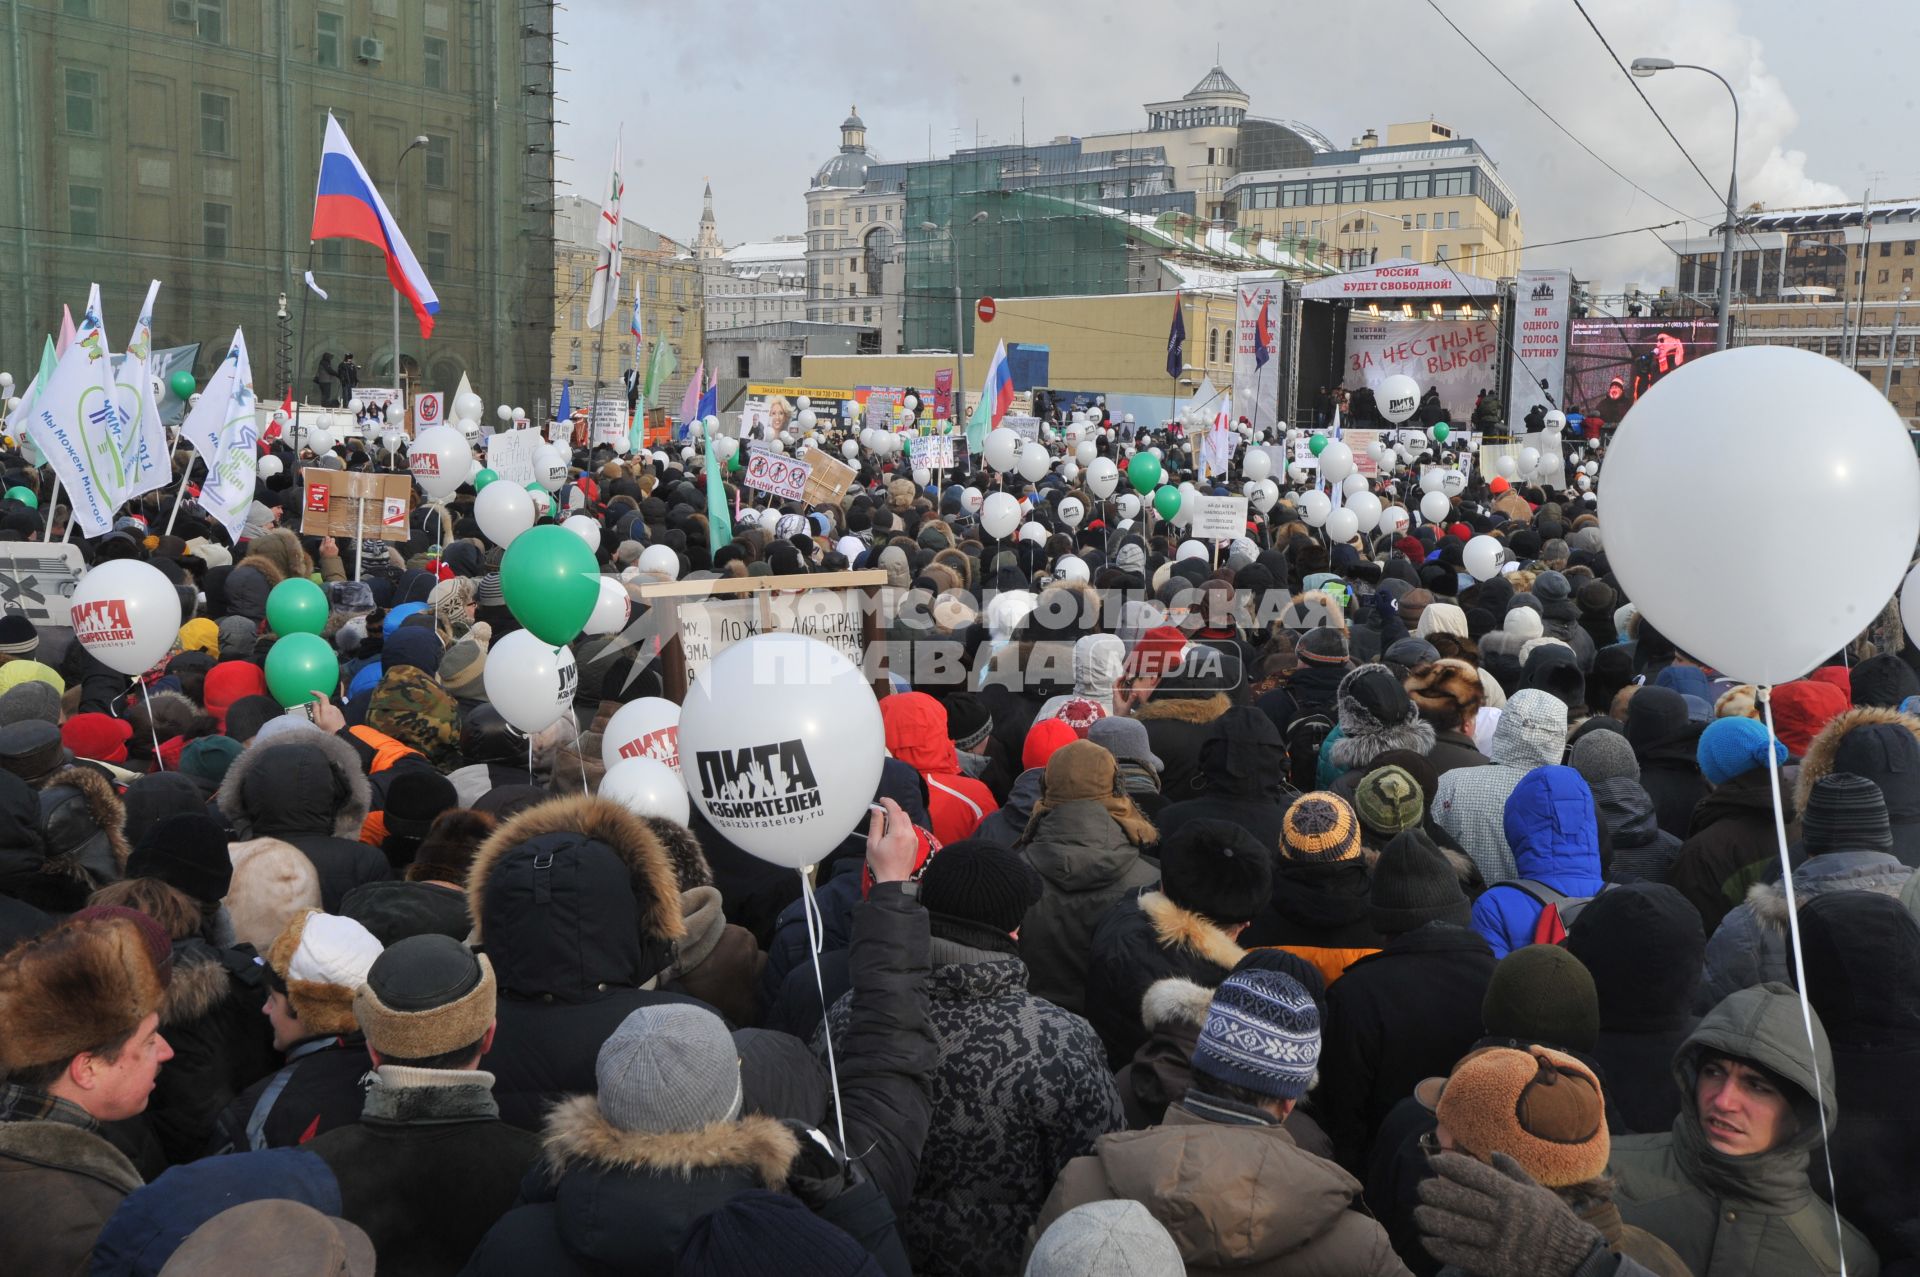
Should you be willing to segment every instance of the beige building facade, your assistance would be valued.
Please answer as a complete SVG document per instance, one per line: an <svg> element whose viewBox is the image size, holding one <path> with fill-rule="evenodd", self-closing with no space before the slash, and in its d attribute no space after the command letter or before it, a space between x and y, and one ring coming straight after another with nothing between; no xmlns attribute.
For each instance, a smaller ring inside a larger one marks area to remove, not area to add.
<svg viewBox="0 0 1920 1277"><path fill-rule="evenodd" d="M587 327L587 312L599 253L592 237L600 216L599 204L575 195L561 196L555 215L555 299L548 411L552 411L562 381L572 381L572 404L585 405L593 393L597 366L601 394L624 392L623 373L637 364L642 382L658 341L669 342L679 366L663 391L656 388L655 406L668 405L677 411L687 384L704 357L705 306L702 271L685 246L630 219L624 222L620 304L600 329ZM641 298L644 350L638 350L629 324L635 294Z"/></svg>

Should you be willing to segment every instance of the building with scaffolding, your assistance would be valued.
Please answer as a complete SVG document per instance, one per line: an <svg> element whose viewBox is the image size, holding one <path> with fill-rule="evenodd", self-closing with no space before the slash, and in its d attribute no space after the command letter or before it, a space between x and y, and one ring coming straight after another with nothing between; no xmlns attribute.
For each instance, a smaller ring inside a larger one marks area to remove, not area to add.
<svg viewBox="0 0 1920 1277"><path fill-rule="evenodd" d="M224 354L236 327L246 329L257 389L277 399L287 384L308 395L319 354L355 352L366 385L394 384L396 361L420 389L453 390L463 373L489 399L532 405L546 383L553 312L553 5L550 0L503 0L496 4L377 1L348 9L307 0L255 5L226 0L164 0L132 5L98 0L40 1L6 6L12 94L0 95L0 118L14 147L0 170L0 200L11 228L0 235L0 363L23 377L65 303L78 310L97 281L115 342L128 330L151 278L162 282L153 321L156 347L201 343L196 372L204 377ZM398 353L392 347L392 291L379 250L353 241L325 240L310 255L307 238L327 112L337 117L418 256L441 301L433 338L423 341L412 318L403 312ZM301 273L311 265L329 299L306 294Z"/></svg>

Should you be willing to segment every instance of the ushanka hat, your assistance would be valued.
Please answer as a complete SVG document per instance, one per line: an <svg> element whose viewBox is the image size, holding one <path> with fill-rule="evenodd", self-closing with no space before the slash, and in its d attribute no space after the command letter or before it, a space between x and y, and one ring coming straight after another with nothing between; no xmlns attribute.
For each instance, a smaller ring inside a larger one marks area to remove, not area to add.
<svg viewBox="0 0 1920 1277"><path fill-rule="evenodd" d="M368 969L366 980L354 997L354 1012L369 1045L383 1056L398 1060L416 1060L477 1046L495 1020L496 984L489 958L472 953L463 943L441 934L420 934L401 939L381 953Z"/></svg>
<svg viewBox="0 0 1920 1277"><path fill-rule="evenodd" d="M119 1045L160 1005L164 990L161 976L142 929L128 920L74 920L17 944L0 959L0 1070L12 1071L70 1060L74 1055Z"/></svg>
<svg viewBox="0 0 1920 1277"><path fill-rule="evenodd" d="M352 1033L357 1027L354 1011L355 995L381 951L380 942L358 921L310 909L290 921L266 952L265 963L303 1025L315 1035Z"/></svg>
<svg viewBox="0 0 1920 1277"><path fill-rule="evenodd" d="M1549 1188L1566 1188L1599 1178L1609 1164L1610 1144L1602 1088L1592 1071L1571 1056L1535 1044L1523 1050L1492 1046L1462 1058L1448 1078L1430 1078L1415 1087L1415 1098L1434 1113L1459 1150L1488 1163L1495 1152L1510 1155L1539 1183Z"/></svg>

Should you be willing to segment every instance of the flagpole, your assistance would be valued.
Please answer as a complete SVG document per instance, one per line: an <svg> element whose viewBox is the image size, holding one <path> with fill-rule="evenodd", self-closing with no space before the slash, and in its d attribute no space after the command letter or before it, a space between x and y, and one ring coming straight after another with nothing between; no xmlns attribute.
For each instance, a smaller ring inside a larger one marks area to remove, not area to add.
<svg viewBox="0 0 1920 1277"><path fill-rule="evenodd" d="M306 272L303 276L302 302L300 310L300 333L296 366L293 373L295 384L304 376L306 341L308 330L308 311L313 290L312 284L308 281L313 265L315 242L310 238ZM299 453L298 443L302 437L299 432L299 420L304 394L295 394L294 399L294 417L288 428L290 433L289 443L294 446L294 458L297 465ZM185 475L183 475L182 489L184 490ZM176 497L176 514L178 501Z"/></svg>

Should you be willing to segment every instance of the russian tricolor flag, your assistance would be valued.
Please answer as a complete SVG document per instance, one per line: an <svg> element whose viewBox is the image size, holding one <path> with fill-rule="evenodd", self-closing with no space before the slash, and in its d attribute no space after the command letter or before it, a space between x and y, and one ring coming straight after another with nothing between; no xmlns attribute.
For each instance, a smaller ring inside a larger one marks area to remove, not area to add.
<svg viewBox="0 0 1920 1277"><path fill-rule="evenodd" d="M1007 361L1005 343L1001 341L986 372L982 398L992 403L991 416L992 425L997 427L1010 409L1015 393L1009 366Z"/></svg>
<svg viewBox="0 0 1920 1277"><path fill-rule="evenodd" d="M439 305L436 295L421 266L336 119L329 113L322 153L310 239L347 238L369 243L384 252L390 283L407 299L417 318L423 339L431 336Z"/></svg>

